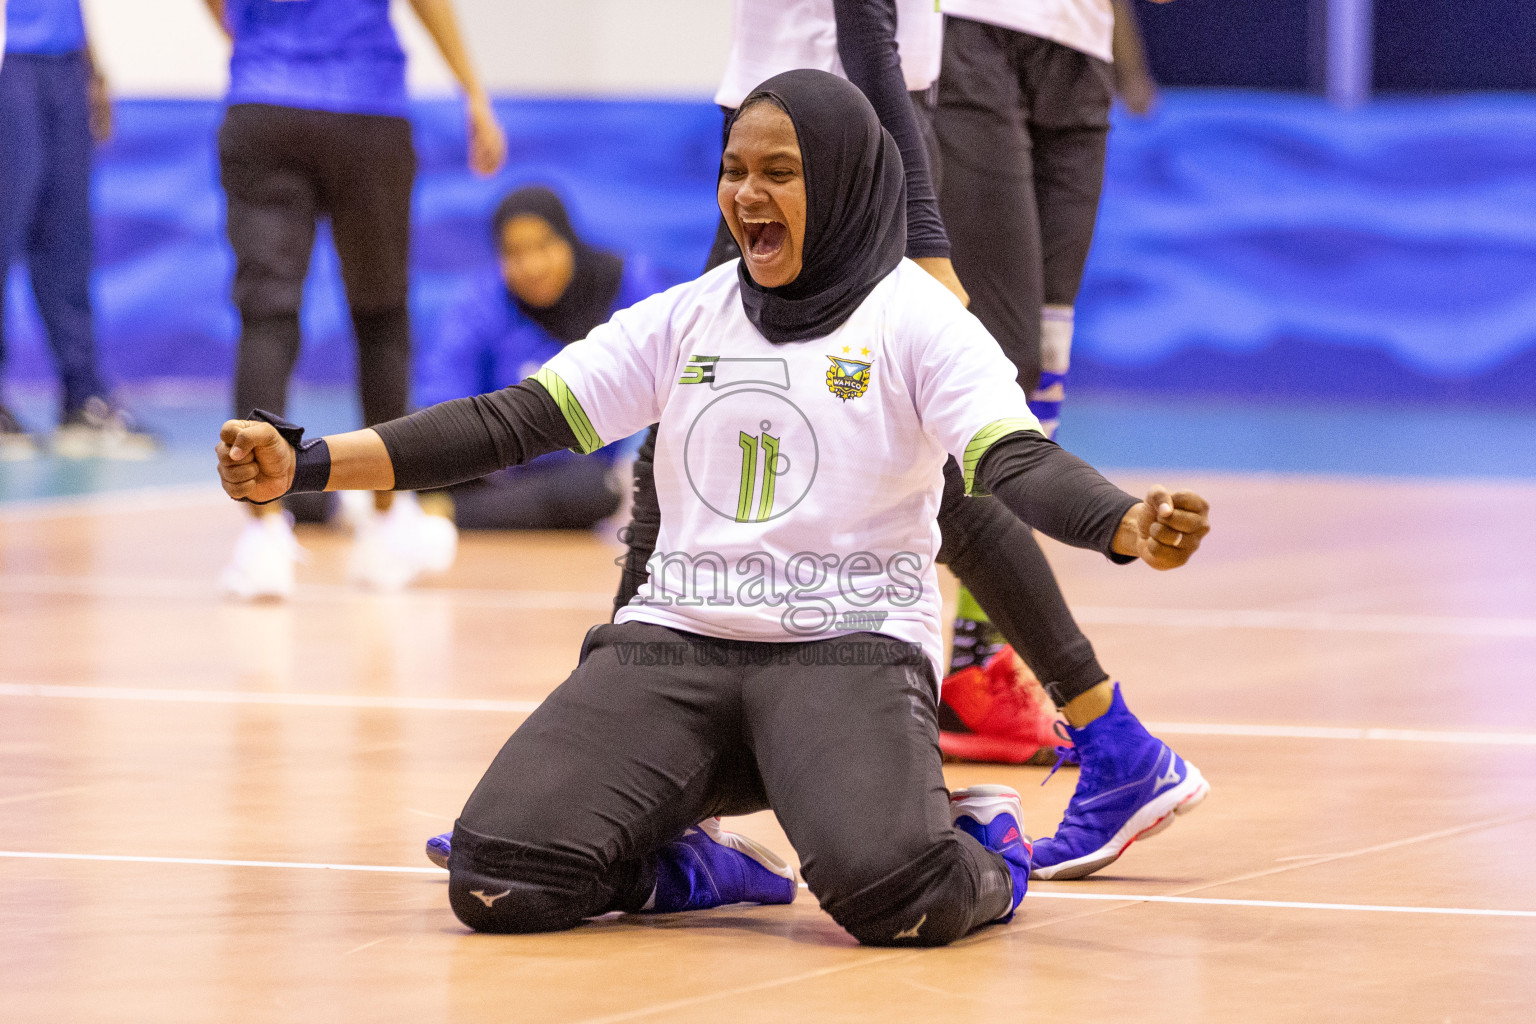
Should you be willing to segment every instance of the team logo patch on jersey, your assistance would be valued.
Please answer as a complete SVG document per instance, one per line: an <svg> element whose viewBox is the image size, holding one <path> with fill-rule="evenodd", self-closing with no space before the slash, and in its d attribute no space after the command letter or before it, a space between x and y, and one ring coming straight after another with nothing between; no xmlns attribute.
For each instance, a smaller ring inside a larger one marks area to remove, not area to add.
<svg viewBox="0 0 1536 1024"><path fill-rule="evenodd" d="M833 356L827 356L832 364L826 374L826 381L830 392L845 402L864 395L868 388L872 363Z"/></svg>
<svg viewBox="0 0 1536 1024"><path fill-rule="evenodd" d="M716 364L720 357L716 356L693 355L685 367L682 375L679 379L678 384L690 384L713 383L715 379Z"/></svg>

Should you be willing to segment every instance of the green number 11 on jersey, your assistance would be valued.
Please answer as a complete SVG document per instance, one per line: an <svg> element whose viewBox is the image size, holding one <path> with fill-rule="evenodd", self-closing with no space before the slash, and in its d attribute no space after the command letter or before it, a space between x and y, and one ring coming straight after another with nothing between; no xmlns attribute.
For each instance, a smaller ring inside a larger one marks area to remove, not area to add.
<svg viewBox="0 0 1536 1024"><path fill-rule="evenodd" d="M766 434L755 435L739 432L739 443L742 450L742 465L736 522L761 522L771 518L778 470L780 438ZM757 470L760 451L762 455L763 475L761 492L758 498L756 515L752 515L752 499L756 492Z"/></svg>

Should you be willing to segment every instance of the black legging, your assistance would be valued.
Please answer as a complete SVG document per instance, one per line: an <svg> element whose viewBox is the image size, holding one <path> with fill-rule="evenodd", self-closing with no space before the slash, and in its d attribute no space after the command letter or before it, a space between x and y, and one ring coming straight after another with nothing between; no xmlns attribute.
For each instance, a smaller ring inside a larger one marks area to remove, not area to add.
<svg viewBox="0 0 1536 1024"><path fill-rule="evenodd" d="M452 837L448 899L461 921L479 931L527 933L564 929L611 910L640 910L656 884L656 849L705 817L773 809L801 860L808 886L826 911L859 942L875 945L942 945L1008 913L1013 885L1003 859L953 827L939 753L933 672L922 649L867 632L811 642L757 643L716 639L637 622L595 627L584 645L581 663L508 739L464 807ZM668 653L664 658L636 658L636 652ZM841 657L849 646L866 657Z"/></svg>
<svg viewBox="0 0 1536 1024"><path fill-rule="evenodd" d="M947 16L936 122L944 169L939 204L951 240L953 265L971 297L970 308L1018 368L1020 385L1028 395L1036 389L1041 374L1041 305L1072 306L1076 300L1094 230L1103 177L1113 80L1111 67L1103 61L1051 41L989 24Z"/></svg>
<svg viewBox="0 0 1536 1024"><path fill-rule="evenodd" d="M538 460L524 467L516 467L447 489L454 506L454 521L461 530L538 530L589 529L618 510L621 494L609 484L610 464L595 456L565 456L552 461Z"/></svg>
<svg viewBox="0 0 1536 1024"><path fill-rule="evenodd" d="M257 407L281 414L286 410L289 382L300 347L299 310L317 225L322 215L330 220L358 346L358 385L365 426L404 416L409 406L410 343L407 298L410 204L415 165L409 122L399 117L338 113L261 104L239 104L229 107L219 133L221 177L228 201L227 228L236 263L233 297L242 325L234 385L234 414L244 417Z"/></svg>

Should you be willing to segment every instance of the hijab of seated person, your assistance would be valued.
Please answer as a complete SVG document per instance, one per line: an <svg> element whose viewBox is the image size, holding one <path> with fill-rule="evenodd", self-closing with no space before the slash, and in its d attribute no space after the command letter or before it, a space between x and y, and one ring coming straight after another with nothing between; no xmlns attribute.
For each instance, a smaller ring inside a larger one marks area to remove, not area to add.
<svg viewBox="0 0 1536 1024"><path fill-rule="evenodd" d="M417 368L416 391L421 406L497 390L530 376L566 344L580 339L611 315L668 286L641 258L623 257L589 244L574 231L562 200L549 188L531 185L511 193L497 206L491 230L498 253L498 267L469 286L434 333L425 338ZM625 482L616 481L612 463L634 447L622 441L588 456L562 451L423 498L423 509L444 513L443 498L452 500L452 516L460 529L588 529L617 510Z"/></svg>

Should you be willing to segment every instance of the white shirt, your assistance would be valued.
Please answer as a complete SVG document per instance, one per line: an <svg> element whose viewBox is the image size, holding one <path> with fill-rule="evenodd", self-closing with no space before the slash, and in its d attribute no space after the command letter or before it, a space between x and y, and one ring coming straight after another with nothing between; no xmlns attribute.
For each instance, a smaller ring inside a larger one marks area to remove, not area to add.
<svg viewBox="0 0 1536 1024"><path fill-rule="evenodd" d="M836 26L832 0L735 0L732 42L726 70L714 100L720 106L735 109L757 85L777 74L800 68L818 69L847 78L838 54ZM934 0L897 0L897 43L908 91L926 90L938 77L942 52L942 17Z"/></svg>
<svg viewBox="0 0 1536 1024"><path fill-rule="evenodd" d="M552 358L535 378L555 397L586 451L660 421L654 471L662 522L647 584L614 621L641 621L723 638L777 642L827 637L868 630L923 647L940 675L941 603L934 563L941 539L936 520L946 456L954 455L970 473L989 445L1011 431L1038 428L1008 360L980 323L942 285L905 259L835 332L813 341L773 345L748 321L741 303L736 260L629 308Z"/></svg>
<svg viewBox="0 0 1536 1024"><path fill-rule="evenodd" d="M941 0L943 13L1012 29L1053 41L1108 62L1112 62L1113 11L1109 0Z"/></svg>

